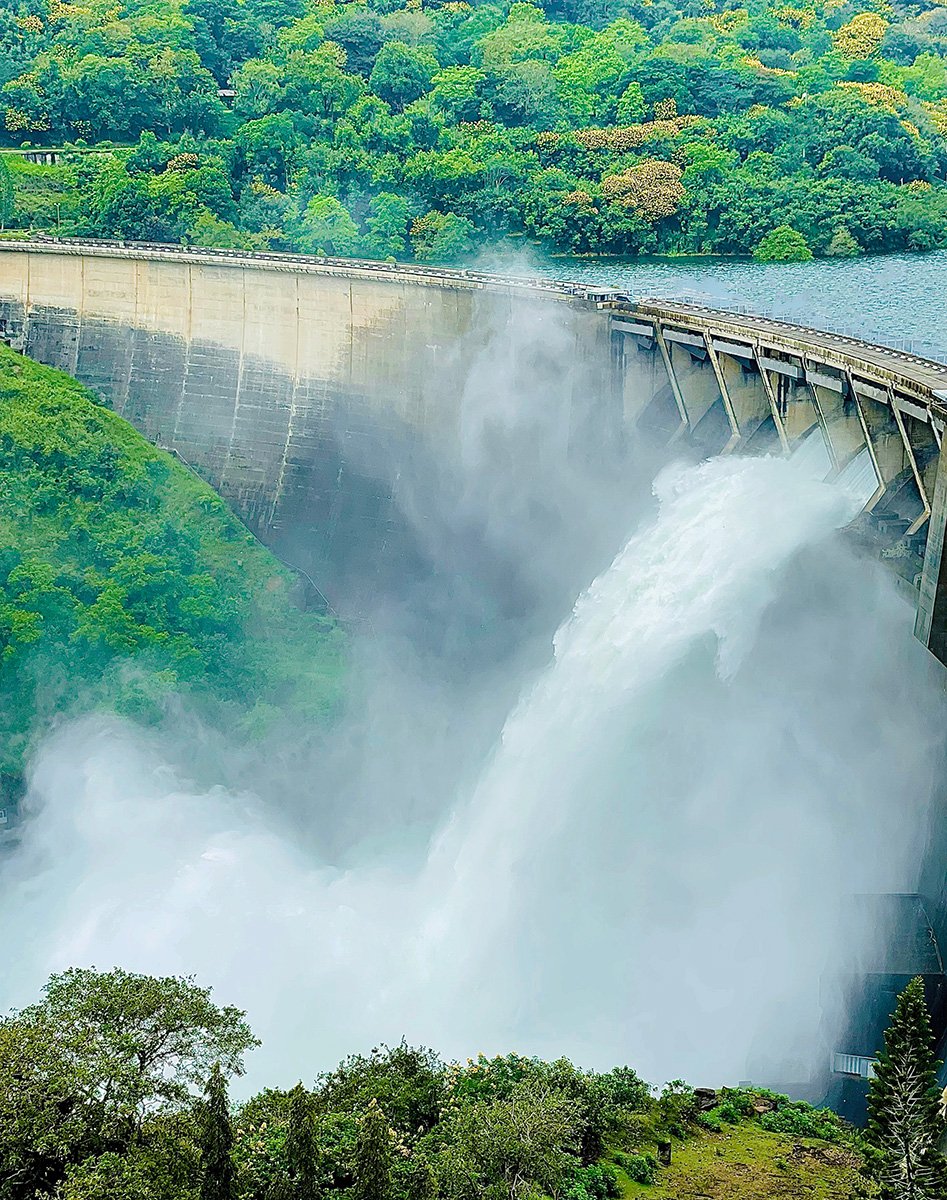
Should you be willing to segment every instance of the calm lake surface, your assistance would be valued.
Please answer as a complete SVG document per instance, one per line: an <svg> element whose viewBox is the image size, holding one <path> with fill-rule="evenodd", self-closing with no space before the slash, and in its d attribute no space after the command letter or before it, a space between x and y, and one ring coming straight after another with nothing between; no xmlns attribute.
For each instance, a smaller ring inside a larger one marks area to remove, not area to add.
<svg viewBox="0 0 947 1200"><path fill-rule="evenodd" d="M932 357L947 358L947 250L926 254L881 256L847 260L820 260L799 264L760 264L749 261L706 259L677 260L555 259L531 269L530 273L577 282L602 284L626 290L634 298L680 298L728 308L744 307L750 311L845 333Z"/></svg>

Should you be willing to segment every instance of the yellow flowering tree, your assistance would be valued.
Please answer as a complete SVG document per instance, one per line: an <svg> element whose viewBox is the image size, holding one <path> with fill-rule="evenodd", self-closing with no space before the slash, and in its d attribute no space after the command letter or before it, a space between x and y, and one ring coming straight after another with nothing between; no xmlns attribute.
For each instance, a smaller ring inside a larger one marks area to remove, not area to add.
<svg viewBox="0 0 947 1200"><path fill-rule="evenodd" d="M866 12L858 14L836 31L833 39L836 49L848 59L867 59L878 53L888 27L888 22L881 16L875 13Z"/></svg>
<svg viewBox="0 0 947 1200"><path fill-rule="evenodd" d="M685 190L681 182L682 170L676 164L656 159L647 159L615 175L607 176L602 180L601 191L605 199L622 207L630 209L647 221L654 222L674 215L685 195Z"/></svg>

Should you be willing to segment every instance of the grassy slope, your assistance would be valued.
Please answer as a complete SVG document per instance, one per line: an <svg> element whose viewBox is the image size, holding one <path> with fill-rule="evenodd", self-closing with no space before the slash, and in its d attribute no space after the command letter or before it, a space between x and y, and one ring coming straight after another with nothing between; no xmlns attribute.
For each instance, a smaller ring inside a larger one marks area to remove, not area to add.
<svg viewBox="0 0 947 1200"><path fill-rule="evenodd" d="M69 376L34 363L0 345L0 770L16 772L37 732L59 715L105 706L141 720L158 720L178 696L208 720L246 736L264 727L279 713L312 722L326 719L340 700L344 636L332 621L299 611L293 602L294 579L238 521L215 493L167 454L156 449Z"/></svg>
<svg viewBox="0 0 947 1200"><path fill-rule="evenodd" d="M671 1165L659 1171L655 1185L647 1186L632 1182L622 1171L619 1175L624 1200L641 1197L651 1200L683 1200L709 1198L716 1200L760 1200L778 1197L811 1200L848 1200L858 1177L858 1157L848 1148L809 1138L797 1138L767 1131L747 1120L719 1133L704 1131L685 1141L674 1141Z"/></svg>

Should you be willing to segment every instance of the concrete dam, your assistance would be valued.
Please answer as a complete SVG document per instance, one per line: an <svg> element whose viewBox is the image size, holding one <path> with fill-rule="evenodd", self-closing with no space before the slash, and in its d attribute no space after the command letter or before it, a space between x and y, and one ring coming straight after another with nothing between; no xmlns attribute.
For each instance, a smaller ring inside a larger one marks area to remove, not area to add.
<svg viewBox="0 0 947 1200"><path fill-rule="evenodd" d="M867 502L851 533L894 571L915 604L917 637L947 663L947 468L940 455L947 413L947 367L908 354L799 326L665 301L634 301L618 292L472 272L325 259L131 244L48 241L0 244L0 337L14 348L80 379L153 442L171 451L212 485L266 542L309 573L330 598L352 552L362 556L351 572L405 552L405 511L410 507L414 541L458 538L466 554L462 524L438 527L438 488L455 486L475 425L477 459L467 476L483 488L523 470L546 482L552 500L568 501L562 482L575 458L620 475L626 443L677 447L692 457L763 453L812 455L827 478L858 478ZM947 936L947 890L935 854L919 895L882 897L878 920L893 930L891 956L871 969L858 1020L834 1049L835 1079L862 1086L895 992L915 973L924 974L940 1031L947 1029L947 982L937 942ZM541 554L546 513L530 510L534 551Z"/></svg>
<svg viewBox="0 0 947 1200"><path fill-rule="evenodd" d="M0 244L0 338L30 356L79 378L154 442L178 455L227 499L254 530L278 547L286 531L306 527L323 549L309 565L320 571L352 538L370 544L397 523L392 490L405 473L448 458L461 432L464 390L516 341L512 371L524 389L542 389L566 416L557 442L543 444L543 469L553 475L578 445L595 455L635 432L656 441L688 443L701 455L792 451L811 436L822 446L829 477L861 465L871 492L859 531L917 595L917 635L941 661L947 661L947 581L941 569L947 516L947 468L939 470L947 404L947 367L908 354L789 324L667 302L633 302L617 292L479 273L340 260L130 244L43 242Z"/></svg>

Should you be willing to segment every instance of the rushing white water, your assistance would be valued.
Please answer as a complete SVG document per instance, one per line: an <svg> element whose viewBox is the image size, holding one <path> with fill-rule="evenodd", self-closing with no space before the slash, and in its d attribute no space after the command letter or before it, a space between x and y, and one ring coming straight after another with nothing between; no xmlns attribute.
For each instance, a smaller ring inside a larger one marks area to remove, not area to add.
<svg viewBox="0 0 947 1200"><path fill-rule="evenodd" d="M170 776L157 749L131 730L95 721L60 732L37 757L22 847L3 868L0 897L7 961L18 966L0 982L0 1004L28 1001L48 971L79 962L197 975L227 1001L243 1004L265 1045L250 1076L254 1084L306 1077L348 1051L405 1035L455 1054L511 1049L569 1055L601 1066L627 1060L652 1078L799 1080L822 1052L820 980L841 951L832 917L846 892L910 887L934 772L942 752L943 704L906 625L907 610L884 575L828 539L852 516L854 500L780 460L718 460L660 475L657 519L632 537L556 634L554 660L523 692L471 797L444 796L445 825L417 872L366 864L339 874L318 863L273 828L258 801L217 791L198 795ZM313 809L333 804L313 782ZM378 805L398 805L398 795L380 795Z"/></svg>
<svg viewBox="0 0 947 1200"><path fill-rule="evenodd" d="M858 509L850 493L811 481L793 463L772 459L712 459L695 468L668 468L654 485L661 505L657 521L629 540L607 571L594 581L554 639L555 659L549 670L519 704L504 729L500 752L479 788L455 854L460 872L494 890L496 867L507 868L523 848L522 830L535 822L540 807L546 824L568 816L576 775L582 773L591 748L594 760L635 718L622 711L615 729L615 710L665 676L698 639L715 636L718 672L731 677L754 640L763 611L773 598L778 571L795 551L849 521Z"/></svg>

